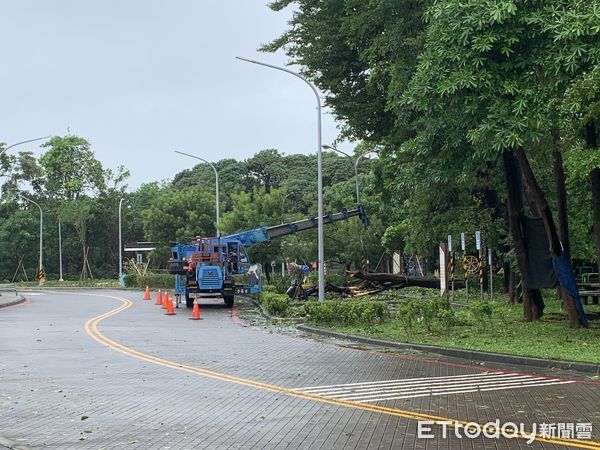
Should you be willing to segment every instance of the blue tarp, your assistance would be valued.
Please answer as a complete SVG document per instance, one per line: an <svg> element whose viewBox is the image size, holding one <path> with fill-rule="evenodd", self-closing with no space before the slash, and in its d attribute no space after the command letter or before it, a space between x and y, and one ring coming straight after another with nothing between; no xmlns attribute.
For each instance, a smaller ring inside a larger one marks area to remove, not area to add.
<svg viewBox="0 0 600 450"><path fill-rule="evenodd" d="M568 255L563 251L560 256L556 258L553 258L553 264L554 270L560 284L568 293L573 298L576 308L580 325L585 327L588 323L579 294L576 282Z"/></svg>

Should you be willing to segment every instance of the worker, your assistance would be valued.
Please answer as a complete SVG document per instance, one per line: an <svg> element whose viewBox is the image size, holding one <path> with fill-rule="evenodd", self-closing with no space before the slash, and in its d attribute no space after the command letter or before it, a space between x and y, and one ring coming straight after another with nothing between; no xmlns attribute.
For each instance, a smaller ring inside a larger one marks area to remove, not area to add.
<svg viewBox="0 0 600 450"><path fill-rule="evenodd" d="M238 267L238 261L237 254L235 251L231 251L229 255L227 262L228 262L228 268L230 272L236 272Z"/></svg>

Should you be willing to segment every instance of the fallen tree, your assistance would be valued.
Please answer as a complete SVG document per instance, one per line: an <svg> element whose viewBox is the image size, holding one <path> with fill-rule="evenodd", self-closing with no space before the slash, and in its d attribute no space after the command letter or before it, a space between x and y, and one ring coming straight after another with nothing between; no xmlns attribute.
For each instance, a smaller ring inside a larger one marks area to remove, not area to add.
<svg viewBox="0 0 600 450"><path fill-rule="evenodd" d="M325 283L325 292L333 292L344 295L354 297L360 297L375 294L390 289L400 289L408 287L418 287L439 289L440 285L440 280L436 278L418 277L410 277L398 274L380 273L371 273L359 271L347 271L348 276L361 280L358 284L347 286L340 286L329 283ZM286 293L293 298L297 297L304 299L309 297L318 295L318 288L314 285L306 285L298 283L290 287ZM464 288L465 284L463 280L454 280L454 289Z"/></svg>
<svg viewBox="0 0 600 450"><path fill-rule="evenodd" d="M347 271L347 274L351 277L367 281L373 284L377 284L386 287L386 289L399 289L409 287L438 288L440 287L440 279L436 278L422 277L411 277L399 274L381 273L371 273L360 271ZM454 280L454 288L464 288L464 280Z"/></svg>

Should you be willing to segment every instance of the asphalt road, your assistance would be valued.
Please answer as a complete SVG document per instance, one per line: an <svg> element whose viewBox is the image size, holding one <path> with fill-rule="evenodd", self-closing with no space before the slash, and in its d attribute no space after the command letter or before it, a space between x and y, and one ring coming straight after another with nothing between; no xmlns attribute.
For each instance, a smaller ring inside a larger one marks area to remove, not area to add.
<svg viewBox="0 0 600 450"><path fill-rule="evenodd" d="M600 448L600 383L568 374L476 366L451 360L359 350L300 337L290 336L247 325L217 299L202 306L203 321L188 321L190 310L180 309L171 317L150 301L142 301L140 293L113 291L73 291L65 292L30 292L26 304L0 309L0 436L22 447L63 449L186 448L290 448L355 449L456 448L478 449L531 448ZM493 421L502 426L508 422L523 423L527 434L537 425L538 436L513 437L509 428L503 436L492 426L485 431L495 437L466 438L469 431L476 435L479 426ZM418 438L419 429L431 438Z"/></svg>

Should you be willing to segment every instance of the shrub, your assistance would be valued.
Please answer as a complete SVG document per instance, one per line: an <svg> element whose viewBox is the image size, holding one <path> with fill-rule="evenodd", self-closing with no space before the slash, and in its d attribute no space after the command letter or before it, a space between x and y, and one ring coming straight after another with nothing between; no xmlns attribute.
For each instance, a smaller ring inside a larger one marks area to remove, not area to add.
<svg viewBox="0 0 600 450"><path fill-rule="evenodd" d="M441 324L441 327L447 330L453 327L456 323L456 314L452 309L447 299L438 298L419 302L419 308L420 316L428 332L431 333L435 331Z"/></svg>
<svg viewBox="0 0 600 450"><path fill-rule="evenodd" d="M278 293L277 287L271 284L263 284L262 288L262 292Z"/></svg>
<svg viewBox="0 0 600 450"><path fill-rule="evenodd" d="M263 291L260 296L260 300L262 305L267 311L271 315L282 317L286 315L290 306L290 299L285 295L267 291L268 292Z"/></svg>
<svg viewBox="0 0 600 450"><path fill-rule="evenodd" d="M485 327L486 319L493 328L492 314L493 316L494 308L492 302L485 300L475 300L470 303L470 312L477 325L480 327Z"/></svg>
<svg viewBox="0 0 600 450"><path fill-rule="evenodd" d="M331 325L369 325L383 322L389 318L389 312L387 304L384 302L367 300L353 300L351 301L326 301L321 303L316 301L310 301L305 304L304 309L309 321L314 324Z"/></svg>
<svg viewBox="0 0 600 450"><path fill-rule="evenodd" d="M166 273L152 273L148 272L145 276L139 276L133 273L129 273L124 276L125 287L131 287L144 288L147 286L151 288L159 288L172 289L175 285L175 277Z"/></svg>
<svg viewBox="0 0 600 450"><path fill-rule="evenodd" d="M396 306L396 311L395 316L401 323L409 339L412 332L414 322L419 316L420 310L418 301L412 299L407 301L402 302Z"/></svg>
<svg viewBox="0 0 600 450"><path fill-rule="evenodd" d="M271 275L270 285L274 288L277 293L281 294L285 294L290 285L293 278L287 274L283 276L279 275L277 276Z"/></svg>

